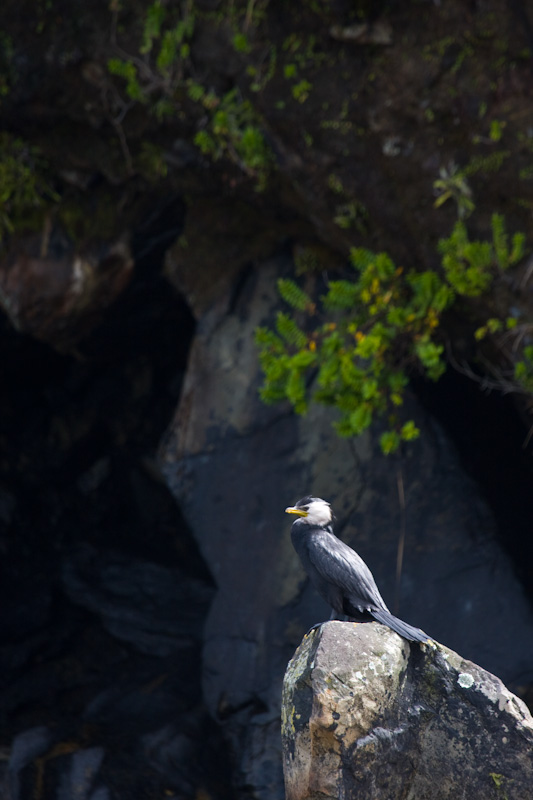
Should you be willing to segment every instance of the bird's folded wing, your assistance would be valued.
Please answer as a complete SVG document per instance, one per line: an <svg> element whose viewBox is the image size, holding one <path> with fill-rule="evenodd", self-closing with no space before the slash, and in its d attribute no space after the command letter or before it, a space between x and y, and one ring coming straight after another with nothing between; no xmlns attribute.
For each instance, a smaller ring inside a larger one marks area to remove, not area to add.
<svg viewBox="0 0 533 800"><path fill-rule="evenodd" d="M386 605L378 590L371 572L359 555L334 535L326 532L314 536L308 542L308 554L312 564L324 580L333 583L341 589L352 605L362 611L376 609L388 610Z"/></svg>

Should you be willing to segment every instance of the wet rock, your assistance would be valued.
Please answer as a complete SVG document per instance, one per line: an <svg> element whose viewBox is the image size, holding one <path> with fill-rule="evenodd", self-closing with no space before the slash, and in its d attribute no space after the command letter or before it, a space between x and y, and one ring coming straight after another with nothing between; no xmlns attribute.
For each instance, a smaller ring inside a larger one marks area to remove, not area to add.
<svg viewBox="0 0 533 800"><path fill-rule="evenodd" d="M287 800L304 800L308 798L354 798L415 797L419 800L440 800L461 795L473 800L485 800L489 797L504 796L517 800L530 799L533 780L531 749L533 745L533 719L523 703L506 689L499 679L447 648L411 645L378 623L358 625L331 621L303 640L285 672L283 703L283 746Z"/></svg>
<svg viewBox="0 0 533 800"><path fill-rule="evenodd" d="M42 237L29 237L26 241L17 242L0 263L0 302L16 329L29 334L62 350L72 349L78 340L89 333L100 319L104 310L119 296L131 278L133 263L129 247L124 239L110 244L94 241L76 252L66 236L59 231L45 231Z"/></svg>

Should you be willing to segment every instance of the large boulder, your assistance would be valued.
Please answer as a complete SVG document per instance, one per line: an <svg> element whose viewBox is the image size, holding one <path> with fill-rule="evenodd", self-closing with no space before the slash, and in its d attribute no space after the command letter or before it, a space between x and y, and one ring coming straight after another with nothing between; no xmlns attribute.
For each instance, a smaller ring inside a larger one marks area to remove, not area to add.
<svg viewBox="0 0 533 800"><path fill-rule="evenodd" d="M513 800L529 800L533 784L533 719L523 702L509 692L498 678L444 646L413 646L379 623L358 625L331 621L305 638L289 664L284 680L282 733L287 800L335 800L415 798L419 800L443 800L458 796L478 800L503 797Z"/></svg>

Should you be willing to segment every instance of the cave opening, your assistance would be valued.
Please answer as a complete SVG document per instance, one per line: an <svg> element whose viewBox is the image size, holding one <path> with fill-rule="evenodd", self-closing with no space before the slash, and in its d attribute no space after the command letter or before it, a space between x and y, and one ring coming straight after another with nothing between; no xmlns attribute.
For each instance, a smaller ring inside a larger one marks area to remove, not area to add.
<svg viewBox="0 0 533 800"><path fill-rule="evenodd" d="M0 402L0 592L3 611L0 627L0 718L3 747L18 749L20 791L35 793L31 731L42 731L43 755L67 737L75 753L105 752L105 773L120 773L136 791L162 794L170 784L190 793L205 791L216 797L226 797L227 761L219 730L203 708L201 682L201 632L214 584L180 511L156 468L156 450L177 406L195 324L190 309L162 274L164 252L183 227L182 201L165 201L137 230L132 242L135 259L134 277L121 295L104 313L98 326L71 352L63 353L14 330L4 314L0 318L0 353L4 379ZM66 565L74 564L83 580L84 557L92 571L86 574L86 600L74 601L65 578ZM169 586L170 608L158 603L151 585L174 574L193 588ZM69 768L66 758L50 760L44 779L49 788L64 781ZM170 602L181 593L191 599L186 609ZM156 623L152 653L150 619L151 607ZM147 622L136 643L134 628ZM139 760L140 747L149 754Z"/></svg>

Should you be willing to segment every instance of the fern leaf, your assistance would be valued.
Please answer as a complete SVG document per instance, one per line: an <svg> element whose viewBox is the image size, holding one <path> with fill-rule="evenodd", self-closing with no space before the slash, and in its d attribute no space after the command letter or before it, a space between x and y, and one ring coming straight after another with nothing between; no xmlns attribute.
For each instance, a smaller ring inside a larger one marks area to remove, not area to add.
<svg viewBox="0 0 533 800"><path fill-rule="evenodd" d="M282 312L278 312L276 323L276 328L279 334L288 344L300 349L306 348L307 343L307 337L299 327L291 316Z"/></svg>
<svg viewBox="0 0 533 800"><path fill-rule="evenodd" d="M525 253L525 234L521 233L515 233L512 238L512 249L509 258L509 264L513 265L522 259Z"/></svg>
<svg viewBox="0 0 533 800"><path fill-rule="evenodd" d="M307 404L305 394L305 385L303 377L297 370L293 370L289 375L286 386L286 393L289 400L298 414L304 414L307 410Z"/></svg>
<svg viewBox="0 0 533 800"><path fill-rule="evenodd" d="M380 253L375 256L375 261L376 271L379 279L383 281L393 276L395 272L395 267L394 263L386 253Z"/></svg>
<svg viewBox="0 0 533 800"><path fill-rule="evenodd" d="M329 281L327 295L323 297L325 308L336 309L351 309L355 304L359 294L359 287L355 283L345 280Z"/></svg>
<svg viewBox="0 0 533 800"><path fill-rule="evenodd" d="M373 252L364 248L352 248L350 252L350 262L355 269L362 272L375 262L376 258L376 254Z"/></svg>
<svg viewBox="0 0 533 800"><path fill-rule="evenodd" d="M311 298L293 281L289 279L279 279L277 283L278 290L282 298L293 308L297 310L303 311L312 304Z"/></svg>
<svg viewBox="0 0 533 800"><path fill-rule="evenodd" d="M255 343L261 352L266 352L278 355L285 353L285 346L282 340L272 331L268 328L264 327L258 327L255 332Z"/></svg>

